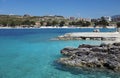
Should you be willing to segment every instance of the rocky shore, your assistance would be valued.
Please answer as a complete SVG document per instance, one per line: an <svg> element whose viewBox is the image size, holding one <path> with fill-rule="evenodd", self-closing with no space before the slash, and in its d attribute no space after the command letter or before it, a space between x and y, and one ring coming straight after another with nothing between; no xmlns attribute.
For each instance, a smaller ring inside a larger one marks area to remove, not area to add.
<svg viewBox="0 0 120 78"><path fill-rule="evenodd" d="M118 32L77 32L73 33L67 33L63 35L57 37L58 40L96 40L109 41L117 41L115 40L120 39L120 33Z"/></svg>
<svg viewBox="0 0 120 78"><path fill-rule="evenodd" d="M61 50L61 54L65 57L62 57L58 60L56 61L60 64L68 66L79 67L92 68L107 69L115 71L120 71L120 43L112 43L114 44L109 44L93 45L87 45L85 44L81 45L80 44L78 48L65 48Z"/></svg>

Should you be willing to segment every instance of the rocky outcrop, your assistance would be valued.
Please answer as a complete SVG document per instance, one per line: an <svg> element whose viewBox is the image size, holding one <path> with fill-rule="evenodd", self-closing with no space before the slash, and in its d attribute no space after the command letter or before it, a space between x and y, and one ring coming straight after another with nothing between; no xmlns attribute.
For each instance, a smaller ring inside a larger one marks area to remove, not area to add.
<svg viewBox="0 0 120 78"><path fill-rule="evenodd" d="M58 61L58 63L63 64L68 66L79 67L83 67L98 68L103 68L112 70L116 71L120 71L120 43L114 43L112 44L102 44L98 46L99 45L87 45L85 44L81 45L77 48L65 48L62 50L61 51L61 55L62 53L65 57L60 58Z"/></svg>
<svg viewBox="0 0 120 78"><path fill-rule="evenodd" d="M75 33L67 33L63 35L57 37L56 39L59 40L96 40L109 41L117 41L115 40L120 39L120 35L119 32L77 32Z"/></svg>

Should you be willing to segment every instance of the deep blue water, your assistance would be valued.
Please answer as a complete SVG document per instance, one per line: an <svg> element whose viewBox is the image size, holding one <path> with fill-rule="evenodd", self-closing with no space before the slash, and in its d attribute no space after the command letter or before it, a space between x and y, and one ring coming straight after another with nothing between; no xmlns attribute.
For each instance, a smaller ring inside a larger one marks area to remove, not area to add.
<svg viewBox="0 0 120 78"><path fill-rule="evenodd" d="M67 46L78 47L78 45L83 44L99 44L102 42L98 41L89 41L91 40L86 41L82 40L74 41L73 40L69 41L53 41L49 39L51 39L69 32L91 32L94 30L85 28L83 29L0 29L0 78L119 78L120 76L118 73L110 72L105 70L99 71L94 69L90 70L83 69L67 68L63 66L61 66L55 63L55 59L56 60L63 56L60 54L60 50ZM115 31L115 29L100 29L100 31L104 32L109 31Z"/></svg>

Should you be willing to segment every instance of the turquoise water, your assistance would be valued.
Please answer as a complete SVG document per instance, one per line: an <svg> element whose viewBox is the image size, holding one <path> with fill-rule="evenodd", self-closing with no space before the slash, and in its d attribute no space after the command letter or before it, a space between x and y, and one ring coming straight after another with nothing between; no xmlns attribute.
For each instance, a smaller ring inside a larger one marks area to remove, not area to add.
<svg viewBox="0 0 120 78"><path fill-rule="evenodd" d="M76 32L81 31L79 32L88 31L86 32L94 30L92 29L51 29L0 29L0 78L119 78L120 75L117 73L105 71L98 71L82 69L67 68L63 66L61 66L55 63L55 60L59 59L62 56L59 51L65 47L71 46L74 47L78 47L79 44L84 44L82 43L89 44L99 44L102 42L94 41L85 41L81 40L75 41L51 41L50 39L58 36L68 32ZM108 29L110 30L105 29L101 29L101 31L105 32L106 31L113 31L116 29Z"/></svg>

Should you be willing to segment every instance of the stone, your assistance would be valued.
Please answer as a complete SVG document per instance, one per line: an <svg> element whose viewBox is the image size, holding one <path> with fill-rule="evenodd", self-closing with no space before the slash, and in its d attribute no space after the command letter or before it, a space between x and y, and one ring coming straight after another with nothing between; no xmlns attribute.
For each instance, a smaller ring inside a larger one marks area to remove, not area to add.
<svg viewBox="0 0 120 78"><path fill-rule="evenodd" d="M82 44L81 46L80 44L78 48L89 48L96 47L98 45L94 45Z"/></svg>
<svg viewBox="0 0 120 78"><path fill-rule="evenodd" d="M113 43L113 45L118 46L120 46L120 43Z"/></svg>
<svg viewBox="0 0 120 78"><path fill-rule="evenodd" d="M65 48L61 50L61 54L65 55L67 57L62 57L57 61L61 64L67 65L68 66L79 67L83 67L98 68L107 69L115 71L120 71L120 43L112 43L114 44L109 44L93 45L89 45L85 44L81 45L77 48Z"/></svg>

